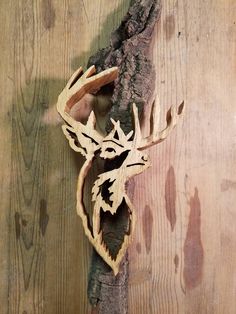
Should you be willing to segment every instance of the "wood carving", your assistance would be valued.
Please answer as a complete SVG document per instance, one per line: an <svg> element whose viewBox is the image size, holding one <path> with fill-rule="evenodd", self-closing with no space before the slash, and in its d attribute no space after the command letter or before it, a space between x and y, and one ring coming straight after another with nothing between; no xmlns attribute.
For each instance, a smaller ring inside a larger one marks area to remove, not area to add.
<svg viewBox="0 0 236 314"><path fill-rule="evenodd" d="M66 123L62 128L65 135L68 140L70 145L73 150L80 153L85 157L85 161L81 169L78 177L77 192L77 213L81 217L85 233L89 240L100 255L108 265L112 268L115 275L119 272L119 265L126 251L134 230L135 220L135 210L126 192L125 184L132 177L142 172L150 166L150 161L147 155L142 152L145 149L164 140L175 126L179 117L182 115L184 106L183 103L177 108L172 106L167 114L167 124L166 128L160 131L158 127L159 110L160 106L155 101L152 108L151 131L148 137L142 138L138 115L138 110L135 104L132 105L134 129L126 135L122 130L120 126L120 121L110 120L113 126L111 131L106 135L102 135L96 128L96 119L93 110L90 114L86 124L77 121L70 115L70 111L75 104L87 93L95 93L102 87L114 81L118 76L118 67L113 67L96 74L95 66L91 66L84 74L82 68L78 69L69 80L66 86L58 98L57 109L59 113ZM104 241L103 234L103 228L101 218L103 213L107 212L114 216L118 214L120 206L125 203L128 208L129 224L121 246L119 247L117 255L111 252ZM83 201L83 192L85 179L95 157L98 156L105 160L111 160L113 163L113 168L99 175L94 183L92 190L92 200L94 204L91 225Z"/></svg>

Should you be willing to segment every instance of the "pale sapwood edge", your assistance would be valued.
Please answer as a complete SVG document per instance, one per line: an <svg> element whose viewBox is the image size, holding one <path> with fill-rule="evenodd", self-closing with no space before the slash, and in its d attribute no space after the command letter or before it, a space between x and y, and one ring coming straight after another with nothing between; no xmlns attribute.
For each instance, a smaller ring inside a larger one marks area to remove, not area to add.
<svg viewBox="0 0 236 314"><path fill-rule="evenodd" d="M87 93L92 93L98 91L101 87L114 81L118 76L118 67L113 67L96 74L95 66L91 66L84 74L81 67L73 74L58 98L57 109L62 118L67 124L62 126L63 131L72 149L77 152L80 152L86 159L79 173L77 187L77 213L81 217L85 233L88 238L98 253L112 269L115 275L118 273L120 263L123 258L133 234L136 219L135 210L125 190L125 184L129 178L142 172L151 165L148 156L142 153L141 151L153 145L160 143L168 136L175 126L179 118L183 114L184 102L178 108L172 106L168 112L166 119L167 125L163 130L159 131L160 106L158 96L153 104L150 134L148 137L143 138L141 132L140 124L138 116L138 110L135 104L132 105L134 125L134 136L132 131L126 136L120 126L120 122L112 120L113 128L106 136L101 135L96 129L96 117L92 110L86 124L77 121L70 116L70 109ZM129 210L130 219L129 234L124 236L124 240L116 256L112 257L102 238L101 221L101 207L104 212L107 211L114 215L122 202L125 201ZM88 217L83 202L83 191L86 177L94 159L95 155L99 150L102 159L113 159L125 152L129 152L119 168L100 174L94 184L92 191L92 199L94 206L92 221L92 231L89 225ZM108 180L113 183L109 188L110 202L106 202L99 190L103 183Z"/></svg>

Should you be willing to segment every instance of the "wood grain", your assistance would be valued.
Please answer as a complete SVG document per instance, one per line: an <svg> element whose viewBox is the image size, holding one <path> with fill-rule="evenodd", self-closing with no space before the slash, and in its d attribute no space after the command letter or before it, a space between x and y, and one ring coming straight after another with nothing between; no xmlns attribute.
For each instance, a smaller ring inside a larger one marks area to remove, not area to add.
<svg viewBox="0 0 236 314"><path fill-rule="evenodd" d="M153 167L135 180L135 206L140 208L138 221L153 226L152 234L136 229L135 241L130 254L130 271L129 308L131 313L234 313L236 309L235 296L235 272L236 254L235 229L232 224L235 219L235 205L236 197L234 184L235 180L235 128L236 92L234 87L236 79L235 70L235 28L236 7L234 1L174 1L163 1L161 21L157 30L153 56L156 62L157 80L157 91L165 109L171 104L177 104L184 98L186 107L185 116L182 126L178 125L171 137L163 144L151 149ZM150 254L146 251L147 242L151 243ZM150 206L153 217L146 213Z"/></svg>
<svg viewBox="0 0 236 314"><path fill-rule="evenodd" d="M1 306L0 313L87 313L89 309L86 292L90 247L82 232L82 226L76 215L75 208L75 183L81 163L68 149L66 141L62 137L55 106L56 100L64 85L65 80L78 64L86 63L92 50L105 43L103 37L100 41L96 39L106 21L114 29L126 11L127 4L117 1L105 5L106 1L99 1L99 14L95 15L96 8L91 5L91 1L68 1L60 2L46 0L42 1L1 1L1 22L2 26L1 39L1 109L2 181L1 195L2 199L1 222L1 276L2 282L0 290ZM108 18L111 11L116 18Z"/></svg>
<svg viewBox="0 0 236 314"><path fill-rule="evenodd" d="M195 313L233 314L236 310L235 264L236 260L235 221L236 183L235 167L236 131L235 127L236 73L236 6L233 0L200 1L168 0L163 2L162 16L153 44L154 50L153 55L157 72L157 90L163 105L162 122L167 108L172 104L177 105L184 99L186 107L185 119L175 130L167 141L150 150L153 167L134 180L134 206L138 209L138 219L134 242L130 250L129 313ZM80 65L85 66L89 57L100 47L106 46L111 30L115 28L125 13L129 4L129 0L97 0L95 5L93 1L11 0L0 2L1 29L0 92L1 149L0 160L1 173L0 250L0 289L1 313L90 313L86 292L88 267L91 249L75 211L75 184L81 161L71 152L62 136L55 108L56 99L70 73Z"/></svg>

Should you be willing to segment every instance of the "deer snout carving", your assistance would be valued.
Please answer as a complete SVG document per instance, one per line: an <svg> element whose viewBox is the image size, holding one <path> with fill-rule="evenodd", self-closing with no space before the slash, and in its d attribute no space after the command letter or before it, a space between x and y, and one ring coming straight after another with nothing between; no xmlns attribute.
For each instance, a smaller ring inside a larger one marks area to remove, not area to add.
<svg viewBox="0 0 236 314"><path fill-rule="evenodd" d="M91 93L98 90L103 86L110 83L116 79L118 75L118 68L114 67L106 70L98 74L95 74L95 67L91 66L84 74L80 67L72 76L64 89L58 98L57 109L66 124L62 126L63 131L72 149L84 156L85 160L78 177L77 192L77 213L81 217L85 233L89 240L100 255L113 270L116 275L119 269L119 265L127 249L131 237L133 233L136 217L134 208L126 192L126 182L133 176L141 173L150 166L150 161L148 155L143 152L143 150L164 140L175 126L184 108L183 103L177 108L171 107L167 115L167 127L160 131L156 122L159 117L159 107L155 102L152 112L152 119L151 132L149 136L144 138L142 136L140 127L137 108L135 104L132 105L134 128L129 134L125 134L120 126L120 122L111 119L113 126L111 132L104 136L96 130L96 120L93 110L90 114L87 123L83 124L73 119L70 114L70 109L87 93ZM118 214L122 204L128 207L129 223L127 233L124 237L123 241L115 255L111 252L104 242L101 218L104 213L108 213L113 217ZM92 226L90 226L86 209L83 203L83 190L86 177L96 155L105 161L106 169L104 173L99 174L94 183L91 191L93 204L92 222Z"/></svg>

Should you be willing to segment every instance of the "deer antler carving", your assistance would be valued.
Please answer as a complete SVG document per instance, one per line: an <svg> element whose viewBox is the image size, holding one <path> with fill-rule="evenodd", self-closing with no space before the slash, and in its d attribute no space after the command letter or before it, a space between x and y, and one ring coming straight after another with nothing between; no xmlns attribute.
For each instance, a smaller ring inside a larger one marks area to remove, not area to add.
<svg viewBox="0 0 236 314"><path fill-rule="evenodd" d="M141 151L164 140L175 126L179 118L183 111L184 106L183 102L178 108L171 107L167 115L167 127L159 132L157 121L159 117L160 106L155 102L153 106L151 132L147 138L142 138L137 108L134 103L132 107L134 120L134 132L132 131L126 136L121 128L119 121L111 120L113 127L110 133L105 136L101 135L96 129L96 119L93 111L91 111L87 123L83 124L73 119L70 113L71 108L87 93L92 93L98 90L103 86L112 82L118 77L118 68L114 67L97 74L94 65L83 74L82 68L78 69L69 80L66 86L58 98L57 109L66 124L62 126L63 131L70 145L73 150L80 153L85 157L85 161L81 169L78 177L77 192L77 213L81 217L85 233L89 240L96 250L113 270L116 275L118 272L120 263L125 253L133 233L136 217L134 208L125 190L125 183L129 178L142 172L150 166L150 161L147 155ZM123 201L127 204L129 211L129 226L123 242L116 256L110 253L104 242L102 236L101 217L102 212L108 212L114 216L118 211ZM83 203L83 190L86 176L96 155L103 159L116 161L116 168L110 170L99 175L94 183L92 190L92 200L94 204L92 219L92 226L90 227L87 213Z"/></svg>

